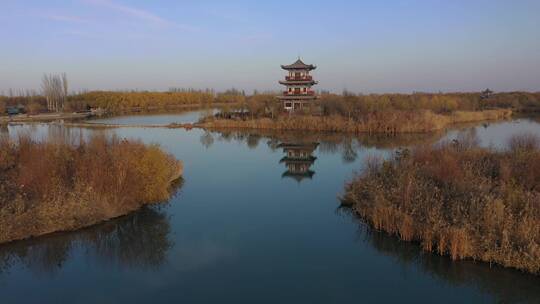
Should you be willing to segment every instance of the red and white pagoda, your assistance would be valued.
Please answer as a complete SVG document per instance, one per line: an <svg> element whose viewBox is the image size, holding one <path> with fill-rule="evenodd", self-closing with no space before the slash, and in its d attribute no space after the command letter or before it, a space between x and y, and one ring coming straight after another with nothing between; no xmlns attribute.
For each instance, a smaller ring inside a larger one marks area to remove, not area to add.
<svg viewBox="0 0 540 304"><path fill-rule="evenodd" d="M309 73L317 67L311 64L304 64L300 58L297 61L289 65L281 65L282 69L286 70L289 74L285 77L285 81L279 81L279 83L286 86L286 89L281 96L277 97L283 101L284 108L291 112L298 110L310 105L317 97L315 93L311 88L313 85L317 84Z"/></svg>

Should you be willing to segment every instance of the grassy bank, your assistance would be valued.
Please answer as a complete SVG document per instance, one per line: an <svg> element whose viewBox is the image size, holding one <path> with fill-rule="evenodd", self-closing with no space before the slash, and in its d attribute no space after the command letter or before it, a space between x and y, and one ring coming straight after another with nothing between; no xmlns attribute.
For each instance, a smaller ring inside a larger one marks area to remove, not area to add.
<svg viewBox="0 0 540 304"><path fill-rule="evenodd" d="M540 139L532 135L522 135L511 138L508 150L500 151L478 147L474 139L464 137L452 143L420 147L412 151L399 151L394 158L384 161L371 161L363 173L355 178L347 185L343 203L349 206L365 221L375 228L397 236L403 240L419 242L424 250L450 256L454 260L469 258L519 269L536 274L540 274Z"/></svg>
<svg viewBox="0 0 540 304"><path fill-rule="evenodd" d="M121 140L114 137L95 136L86 141L69 138L56 139L46 142L33 140L28 136L22 136L16 140L11 140L6 137L0 138L0 243L32 237L58 231L68 231L92 225L102 221L120 216L138 209L143 205L166 200L170 195L170 185L182 175L182 164L156 146L148 146L136 141Z"/></svg>
<svg viewBox="0 0 540 304"><path fill-rule="evenodd" d="M386 111L366 113L354 120L340 115L323 116L305 115L281 115L274 119L269 118L241 119L208 119L198 124L202 127L210 129L220 129L224 128L245 129L289 130L310 131L348 132L353 133L382 133L389 134L430 132L440 130L452 124L478 121L506 119L511 117L512 111L508 109L497 109L493 110L473 111L455 111L448 114L437 114L429 110L407 111Z"/></svg>

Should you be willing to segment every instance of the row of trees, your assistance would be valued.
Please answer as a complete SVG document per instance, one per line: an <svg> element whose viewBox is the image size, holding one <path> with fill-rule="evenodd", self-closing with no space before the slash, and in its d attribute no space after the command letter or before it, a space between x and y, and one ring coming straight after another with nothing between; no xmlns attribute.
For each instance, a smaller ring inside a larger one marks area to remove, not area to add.
<svg viewBox="0 0 540 304"><path fill-rule="evenodd" d="M308 114L327 116L340 116L352 120L358 120L372 113L391 112L398 111L415 112L421 110L428 110L438 114L445 114L457 111L477 111L498 108L511 108L516 110L531 109L540 109L540 93L517 92L492 94L489 98L483 98L481 93L436 93L392 94L376 94L364 95L345 92L341 94L322 94L319 99L315 101L312 107L303 109L300 114ZM236 95L225 95L234 101L230 106L222 108L224 116L232 116L232 114L244 113L243 117L256 118L275 118L282 110L282 102L276 99L274 94L257 94L252 96Z"/></svg>
<svg viewBox="0 0 540 304"><path fill-rule="evenodd" d="M44 75L42 79L42 92L46 99L47 103L47 110L54 112L58 112L63 111L68 95L68 82L66 72L61 74L54 74Z"/></svg>
<svg viewBox="0 0 540 304"><path fill-rule="evenodd" d="M69 95L68 92L68 81L66 73L60 74L46 74L42 77L41 90L41 95L35 91L25 90L19 90L16 94L10 88L9 92L9 96L0 95L0 113L5 113L8 106L17 106L21 105L25 107L26 112L36 114L45 110L45 109L52 112L58 112L63 111Z"/></svg>
<svg viewBox="0 0 540 304"><path fill-rule="evenodd" d="M203 90L172 88L167 92L131 91L92 91L69 95L67 75L63 74L44 75L42 81L42 96L36 96L35 92L21 92L25 95L8 97L0 95L0 106L35 103L33 108L38 109L37 105L41 105L51 111L71 111L84 110L90 107L98 107L106 109L112 112L119 112L135 108L146 109L157 109L183 105L208 106L217 104L224 105L224 114L250 112L249 117L276 117L282 109L282 103L274 97L279 93L259 93L254 91L252 95L247 95L243 90L231 89L217 93L210 89ZM455 111L474 111L492 108L540 109L540 93L515 92L491 94L487 97L480 92L476 93L424 93L402 94L355 94L345 91L341 94L323 93L315 103L315 107L305 109L305 114L315 114L327 116L338 115L352 119L356 119L367 113L386 111L407 111L428 110L438 113L449 113Z"/></svg>

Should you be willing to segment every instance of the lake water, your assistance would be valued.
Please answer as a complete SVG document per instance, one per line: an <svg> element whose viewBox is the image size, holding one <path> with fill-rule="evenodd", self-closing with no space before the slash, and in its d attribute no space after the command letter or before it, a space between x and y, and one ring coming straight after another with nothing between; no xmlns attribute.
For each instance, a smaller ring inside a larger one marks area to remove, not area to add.
<svg viewBox="0 0 540 304"><path fill-rule="evenodd" d="M105 132L158 144L185 163L184 182L177 194L167 204L147 208L128 216L73 233L62 233L0 246L0 300L4 303L283 303L540 303L540 277L471 261L453 262L449 259L420 251L417 246L369 229L339 206L338 195L342 193L345 181L362 168L368 156L386 156L399 147L455 139L459 132L476 133L483 146L502 147L510 135L526 131L540 134L540 123L528 118L452 130L446 134L412 135L393 138L382 136L357 138L330 134L207 132L201 130L125 128L105 130L82 129L43 125L4 128L0 131L14 136L19 132L31 130L40 138L60 133L85 134ZM311 156L302 162L289 153L295 149ZM109 122L116 123L127 118L117 118Z"/></svg>
<svg viewBox="0 0 540 304"><path fill-rule="evenodd" d="M145 114L143 115L139 114L105 118L92 119L90 122L97 123L129 125L127 124L144 125L166 125L174 123L180 124L187 123L194 123L203 117L215 114L218 111L214 109L207 109L205 110L191 111L169 114L171 113L163 114L150 114L152 115Z"/></svg>

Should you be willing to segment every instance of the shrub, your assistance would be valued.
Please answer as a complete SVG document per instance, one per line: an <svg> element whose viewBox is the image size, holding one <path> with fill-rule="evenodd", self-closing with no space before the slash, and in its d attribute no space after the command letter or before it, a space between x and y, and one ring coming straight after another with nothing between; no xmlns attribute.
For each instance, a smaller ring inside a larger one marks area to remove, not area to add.
<svg viewBox="0 0 540 304"><path fill-rule="evenodd" d="M461 145L457 142L417 148L411 152L401 150L394 158L370 164L367 170L347 184L343 204L351 206L360 217L377 229L382 230L408 241L412 240L420 243L423 249L450 256L453 260L469 258L516 268L535 273L540 273L540 151L537 137L533 135L519 135L512 138L508 150L495 151L469 144Z"/></svg>
<svg viewBox="0 0 540 304"><path fill-rule="evenodd" d="M29 114L33 114L33 115L41 113L46 111L46 110L45 106L39 103L34 101L35 102L31 102L27 105L26 109Z"/></svg>
<svg viewBox="0 0 540 304"><path fill-rule="evenodd" d="M72 138L51 139L47 142L33 140L27 134L14 141L5 137L0 139L0 243L60 230L70 230L86 226L136 210L145 204L166 200L170 194L168 190L172 181L180 176L182 167L180 163L154 145L148 146L136 141L123 140L116 137L107 138L103 135L91 137L88 141Z"/></svg>

